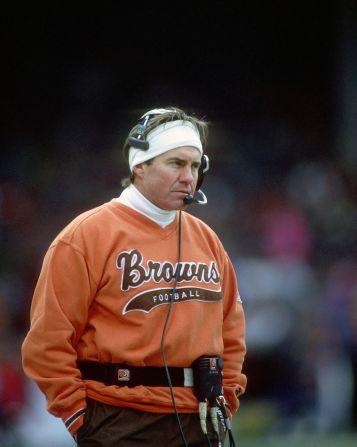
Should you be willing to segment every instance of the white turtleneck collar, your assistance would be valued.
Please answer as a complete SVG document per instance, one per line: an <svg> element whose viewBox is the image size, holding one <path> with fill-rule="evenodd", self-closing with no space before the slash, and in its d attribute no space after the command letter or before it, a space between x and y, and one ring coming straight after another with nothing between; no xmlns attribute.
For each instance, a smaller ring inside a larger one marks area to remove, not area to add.
<svg viewBox="0 0 357 447"><path fill-rule="evenodd" d="M148 200L145 196L141 194L135 186L132 184L125 188L116 200L121 203L131 208L144 215L155 222L163 228L164 228L172 222L174 221L176 214L175 210L170 211L161 209Z"/></svg>

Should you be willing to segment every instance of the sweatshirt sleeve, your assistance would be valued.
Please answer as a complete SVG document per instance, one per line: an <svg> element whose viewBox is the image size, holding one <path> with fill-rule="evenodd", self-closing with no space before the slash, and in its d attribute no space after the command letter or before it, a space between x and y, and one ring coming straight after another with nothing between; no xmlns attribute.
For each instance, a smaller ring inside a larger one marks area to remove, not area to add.
<svg viewBox="0 0 357 447"><path fill-rule="evenodd" d="M234 412L238 409L239 403L238 397L244 393L247 381L246 375L242 373L243 364L246 352L245 331L245 318L242 303L239 295L236 275L228 255L226 255L223 282L224 316L223 327L223 339L224 345L223 360L224 364L223 371L223 376L224 394L230 409Z"/></svg>
<svg viewBox="0 0 357 447"><path fill-rule="evenodd" d="M95 283L91 276L84 256L79 249L65 242L59 241L50 247L45 257L33 298L30 315L31 325L22 347L23 368L28 377L35 381L46 397L48 411L55 416L62 418L68 429L73 435L82 424L86 405L85 396L85 384L76 365L77 356L76 345L83 331L88 314L90 299L94 294Z"/></svg>

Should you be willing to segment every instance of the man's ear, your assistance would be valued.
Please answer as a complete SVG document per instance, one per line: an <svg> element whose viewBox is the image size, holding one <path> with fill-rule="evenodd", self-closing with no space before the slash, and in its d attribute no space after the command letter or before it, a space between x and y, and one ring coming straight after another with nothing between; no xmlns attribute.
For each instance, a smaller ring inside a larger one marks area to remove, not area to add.
<svg viewBox="0 0 357 447"><path fill-rule="evenodd" d="M138 178L142 178L144 173L143 164L144 163L141 163L133 167L133 172Z"/></svg>

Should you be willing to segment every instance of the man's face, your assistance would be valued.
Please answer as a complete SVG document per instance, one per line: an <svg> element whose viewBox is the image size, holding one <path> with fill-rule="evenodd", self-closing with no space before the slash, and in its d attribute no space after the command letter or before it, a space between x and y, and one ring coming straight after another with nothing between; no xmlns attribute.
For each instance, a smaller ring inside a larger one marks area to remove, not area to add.
<svg viewBox="0 0 357 447"><path fill-rule="evenodd" d="M136 175L135 185L140 192L150 201L158 207L165 210L176 210L186 208L183 199L188 194L193 194L197 183L198 171L201 159L200 152L195 148L190 146L186 146L170 150L154 158L149 164L142 163L134 168Z"/></svg>

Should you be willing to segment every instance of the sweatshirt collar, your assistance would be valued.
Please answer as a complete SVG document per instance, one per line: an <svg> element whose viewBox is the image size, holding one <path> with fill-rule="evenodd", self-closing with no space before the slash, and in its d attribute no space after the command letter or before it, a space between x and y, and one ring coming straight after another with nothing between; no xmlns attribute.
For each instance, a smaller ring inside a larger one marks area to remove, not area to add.
<svg viewBox="0 0 357 447"><path fill-rule="evenodd" d="M176 214L176 210L163 210L155 205L139 192L137 188L131 183L127 188L124 189L120 195L116 200L121 203L131 208L144 215L155 222L163 228L164 228L168 225L174 221Z"/></svg>

